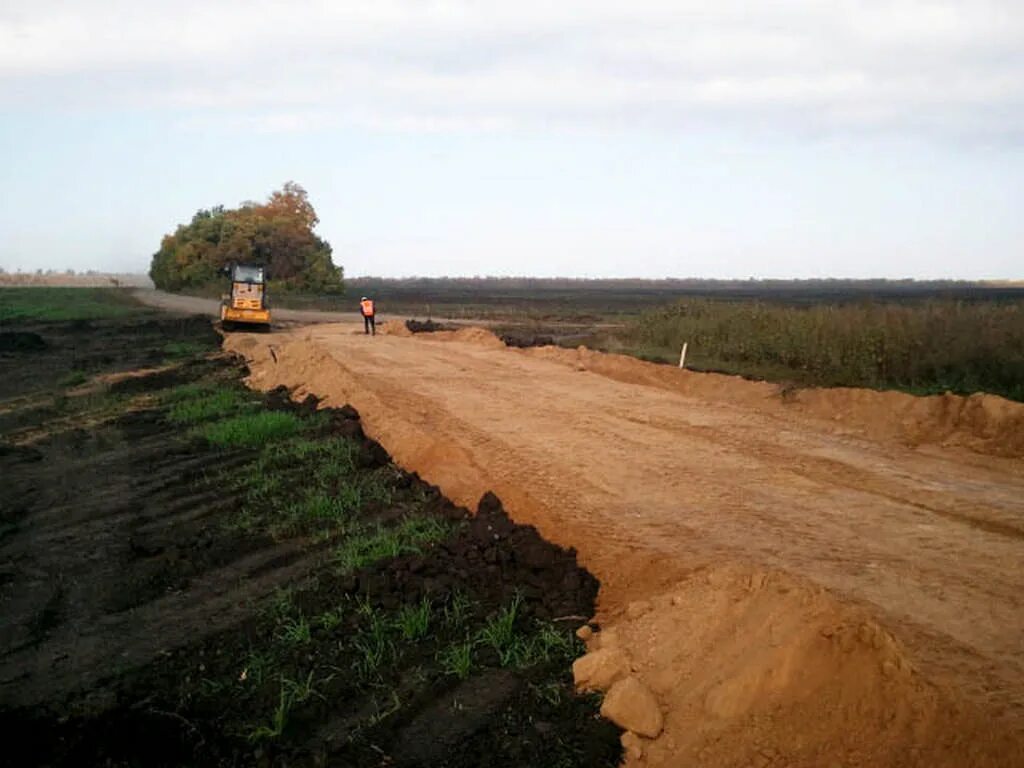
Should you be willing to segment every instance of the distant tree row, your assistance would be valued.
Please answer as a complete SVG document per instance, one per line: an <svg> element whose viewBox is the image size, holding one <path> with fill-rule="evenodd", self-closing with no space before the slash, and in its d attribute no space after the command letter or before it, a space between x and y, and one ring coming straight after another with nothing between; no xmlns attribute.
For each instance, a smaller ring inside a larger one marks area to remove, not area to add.
<svg viewBox="0 0 1024 768"><path fill-rule="evenodd" d="M235 209L227 209L222 206L199 210L188 224L179 225L173 234L165 235L151 262L150 276L157 288L173 291L204 286L218 280L221 268L232 262L261 264L267 267L271 280L283 287L316 292L336 292L342 289L343 268L333 265L331 246L312 231L319 220L305 190L295 182L287 182L280 191L273 192L265 203L247 202Z"/></svg>

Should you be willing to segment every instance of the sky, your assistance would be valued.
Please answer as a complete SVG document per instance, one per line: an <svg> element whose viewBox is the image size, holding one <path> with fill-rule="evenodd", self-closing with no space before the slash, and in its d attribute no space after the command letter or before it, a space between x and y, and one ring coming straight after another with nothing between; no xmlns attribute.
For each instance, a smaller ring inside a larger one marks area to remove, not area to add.
<svg viewBox="0 0 1024 768"><path fill-rule="evenodd" d="M796 277L1018 279L1024 277L1024 6L1022 0L875 1L593 0L291 2L4 0L0 5L0 268L31 271L40 268L145 272L162 236L201 208L263 198L290 179L306 187L321 220L318 229L349 276L514 275L610 277Z"/></svg>

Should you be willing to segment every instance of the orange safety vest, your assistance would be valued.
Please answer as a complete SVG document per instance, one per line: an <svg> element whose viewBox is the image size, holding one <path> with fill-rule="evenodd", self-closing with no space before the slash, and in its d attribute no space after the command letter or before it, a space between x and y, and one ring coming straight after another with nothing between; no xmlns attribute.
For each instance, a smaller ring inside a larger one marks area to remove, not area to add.
<svg viewBox="0 0 1024 768"><path fill-rule="evenodd" d="M368 299L360 302L361 306L362 314L365 316L370 317L374 316L374 302Z"/></svg>

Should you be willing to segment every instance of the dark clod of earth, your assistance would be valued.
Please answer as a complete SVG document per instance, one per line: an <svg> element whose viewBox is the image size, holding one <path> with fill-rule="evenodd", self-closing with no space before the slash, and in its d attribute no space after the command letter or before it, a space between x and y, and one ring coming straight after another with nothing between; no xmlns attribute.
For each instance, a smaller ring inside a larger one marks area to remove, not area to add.
<svg viewBox="0 0 1024 768"><path fill-rule="evenodd" d="M440 323L429 319L424 321L420 321L413 319L408 319L405 323L407 329L413 333L430 333L440 331L447 331L454 330L457 328L450 324Z"/></svg>
<svg viewBox="0 0 1024 768"><path fill-rule="evenodd" d="M6 765L421 766L614 766L620 761L619 730L598 715L599 701L573 691L570 663L582 650L573 632L593 613L598 584L569 551L543 540L534 528L513 523L493 493L482 498L475 515L450 503L436 488L395 466L382 446L366 437L354 408L322 409L312 396L297 404L283 388L260 396L241 387L244 366L218 352L207 322L152 319L105 321L87 332L77 323L51 323L24 329L41 340L5 343L0 373L20 367L0 429L0 469L5 487L0 515L0 713ZM71 359L91 377L142 366L147 370L75 396L59 384Z"/></svg>
<svg viewBox="0 0 1024 768"><path fill-rule="evenodd" d="M542 346L550 346L555 344L556 340L553 335L529 333L530 332L507 332L500 335L501 340L509 347L513 347L524 348Z"/></svg>
<svg viewBox="0 0 1024 768"><path fill-rule="evenodd" d="M508 346L520 348L555 345L556 337L550 334L543 334L525 330L507 330L498 334L499 338ZM429 319L425 321L410 319L405 322L406 329L415 334L457 330L458 326L448 323L440 323Z"/></svg>

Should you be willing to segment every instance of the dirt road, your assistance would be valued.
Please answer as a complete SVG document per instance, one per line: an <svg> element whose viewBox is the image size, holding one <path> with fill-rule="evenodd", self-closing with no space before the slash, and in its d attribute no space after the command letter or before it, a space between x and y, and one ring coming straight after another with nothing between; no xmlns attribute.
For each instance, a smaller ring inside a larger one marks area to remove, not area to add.
<svg viewBox="0 0 1024 768"><path fill-rule="evenodd" d="M148 305L171 312L201 314L219 317L219 300L178 294L173 294L151 289L139 289L133 292L139 300ZM276 308L272 307L275 321L287 323L301 323L305 324L350 321L356 319L357 315L355 311L348 313Z"/></svg>
<svg viewBox="0 0 1024 768"><path fill-rule="evenodd" d="M602 634L630 651L634 671L654 690L667 714L665 734L633 751L633 761L655 764L743 764L753 748L768 744L764 765L818 764L825 755L846 764L1018 765L1024 732L1024 461L987 454L1014 452L1019 405L963 400L955 429L908 423L907 413L931 414L930 406L883 398L894 413L863 417L864 394L849 396L850 410L824 421L820 397L794 398L767 385L675 371L608 356L548 348L513 351L482 330L414 337L363 337L353 325L328 325L260 337L231 335L226 344L247 356L258 388L283 384L358 408L368 429L404 466L417 471L458 502L472 504L485 490L495 490L517 520L535 524L548 538L578 548L582 560L602 581ZM980 427L965 415L980 408L991 417ZM947 413L953 401L939 399L935 407ZM897 436L916 434L916 449Z"/></svg>

